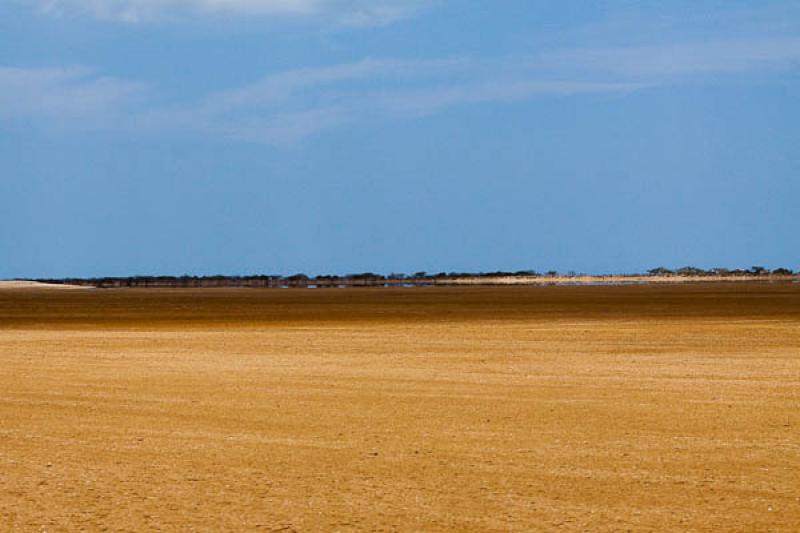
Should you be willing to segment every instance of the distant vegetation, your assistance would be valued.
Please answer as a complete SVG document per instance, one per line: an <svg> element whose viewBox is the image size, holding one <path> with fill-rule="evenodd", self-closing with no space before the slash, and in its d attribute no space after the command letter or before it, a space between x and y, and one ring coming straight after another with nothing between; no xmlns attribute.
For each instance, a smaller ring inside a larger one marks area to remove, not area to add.
<svg viewBox="0 0 800 533"><path fill-rule="evenodd" d="M726 277L731 276L735 277L748 276L790 276L796 274L791 269L785 268L778 268L770 270L762 266L754 266L749 269L738 269L716 268L706 270L691 266L686 266L673 270L663 267L659 267L648 271L648 275L659 276L698 276L702 277L707 276Z"/></svg>
<svg viewBox="0 0 800 533"><path fill-rule="evenodd" d="M146 276L46 279L32 280L45 283L79 285L103 288L160 288L241 287L268 288L303 287L411 286L443 285L472 280L489 284L501 278L536 279L546 283L550 279L568 280L572 278L585 278L589 275L572 272L561 274L553 270L542 273L532 270L498 271L473 273L465 272L449 272L429 273L422 271L411 274L393 273L386 275L369 272L344 275L320 275L312 277L302 273L287 276L271 275L229 276L222 275L206 276ZM608 276L588 276L603 279L613 278L623 281L629 278L642 279L646 282L647 277L702 278L757 278L772 279L800 274L787 268L777 268L772 270L759 266L743 269L714 268L707 270L691 266L674 269L659 267L649 270L644 274L632 274Z"/></svg>

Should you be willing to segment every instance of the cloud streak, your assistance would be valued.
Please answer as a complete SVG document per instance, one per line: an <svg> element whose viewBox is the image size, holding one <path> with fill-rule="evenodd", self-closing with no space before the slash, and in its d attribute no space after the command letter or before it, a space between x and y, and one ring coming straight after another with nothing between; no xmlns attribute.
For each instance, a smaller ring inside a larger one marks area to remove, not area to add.
<svg viewBox="0 0 800 533"><path fill-rule="evenodd" d="M73 124L77 127L127 128L142 132L164 132L279 145L295 142L318 132L342 126L419 118L459 106L520 102L536 98L623 95L666 83L682 82L720 73L755 73L776 69L790 69L800 64L800 39L785 38L750 41L715 42L627 48L604 48L555 51L535 58L477 59L454 58L409 61L382 59L367 59L351 63L290 70L269 75L248 84L205 95L197 100L166 106L148 98L152 93L147 84L101 76L84 68L52 69L0 68L0 118L26 117L43 124L57 122Z"/></svg>
<svg viewBox="0 0 800 533"><path fill-rule="evenodd" d="M31 117L65 121L76 120L98 122L105 122L124 113L143 98L148 89L148 84L98 75L90 69L81 67L63 68L37 68L31 69L0 67L0 117L8 119Z"/></svg>
<svg viewBox="0 0 800 533"><path fill-rule="evenodd" d="M221 14L236 16L322 18L350 26L371 26L387 24L408 17L429 6L435 4L437 0L21 0L43 13L53 15L89 15L101 20L135 23L167 19L177 19Z"/></svg>
<svg viewBox="0 0 800 533"><path fill-rule="evenodd" d="M598 48L566 50L550 54L531 64L535 68L565 68L584 73L610 73L619 76L653 79L659 79L697 74L729 73L768 68L785 68L795 66L800 62L800 38L787 37L772 39L722 41L622 48Z"/></svg>
<svg viewBox="0 0 800 533"><path fill-rule="evenodd" d="M364 123L389 120L406 120L434 114L452 107L494 102L511 102L554 95L605 94L630 92L644 87L637 83L609 83L544 81L496 72L495 64L483 65L462 58L425 61L371 60L323 67L292 70L272 75L242 87L209 95L200 101L167 109L156 109L146 119L148 126L155 129L179 126L187 131L202 132L243 140L276 144L292 142L317 132L349 123Z"/></svg>

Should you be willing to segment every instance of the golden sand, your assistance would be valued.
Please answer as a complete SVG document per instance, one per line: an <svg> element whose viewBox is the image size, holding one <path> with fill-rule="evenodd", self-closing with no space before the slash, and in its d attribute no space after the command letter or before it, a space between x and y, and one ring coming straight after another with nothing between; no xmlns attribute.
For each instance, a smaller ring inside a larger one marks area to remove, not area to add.
<svg viewBox="0 0 800 533"><path fill-rule="evenodd" d="M800 521L800 284L724 284L655 286L272 290L164 290L2 291L0 305L0 530L172 530L176 531L537 530L614 531L621 530L798 531Z"/></svg>

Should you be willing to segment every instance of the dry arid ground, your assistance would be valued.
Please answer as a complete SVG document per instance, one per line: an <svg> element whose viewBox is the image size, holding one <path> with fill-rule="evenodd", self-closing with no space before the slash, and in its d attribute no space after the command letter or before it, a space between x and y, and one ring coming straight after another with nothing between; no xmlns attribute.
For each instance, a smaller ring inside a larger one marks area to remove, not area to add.
<svg viewBox="0 0 800 533"><path fill-rule="evenodd" d="M66 284L47 284L34 281L28 281L17 280L13 281L0 281L0 291L12 289L84 289L88 287Z"/></svg>
<svg viewBox="0 0 800 533"><path fill-rule="evenodd" d="M579 287L450 287L403 289L250 290L246 289L57 291L27 288L0 291L0 529L27 531L123 530L234 531L275 530L586 530L800 531L800 283L717 284Z"/></svg>

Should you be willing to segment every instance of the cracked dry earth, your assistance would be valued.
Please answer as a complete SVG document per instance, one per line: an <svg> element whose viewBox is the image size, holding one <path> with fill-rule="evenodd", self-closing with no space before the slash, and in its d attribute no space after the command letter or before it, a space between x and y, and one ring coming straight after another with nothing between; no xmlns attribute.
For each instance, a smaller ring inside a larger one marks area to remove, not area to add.
<svg viewBox="0 0 800 533"><path fill-rule="evenodd" d="M719 284L660 286L542 287L289 290L8 290L0 292L0 530L17 531L248 531L591 530L798 531L800 520L800 284Z"/></svg>

